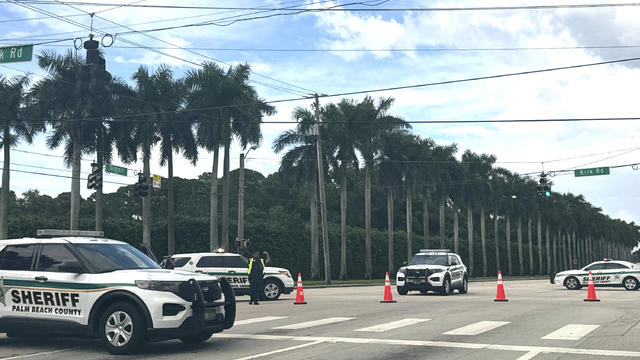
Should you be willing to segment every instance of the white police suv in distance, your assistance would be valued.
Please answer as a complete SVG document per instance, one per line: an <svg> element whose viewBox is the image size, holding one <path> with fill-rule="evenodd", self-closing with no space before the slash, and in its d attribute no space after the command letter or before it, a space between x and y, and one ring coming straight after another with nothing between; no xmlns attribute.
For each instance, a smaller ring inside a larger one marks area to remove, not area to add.
<svg viewBox="0 0 640 360"><path fill-rule="evenodd" d="M451 252L447 249L423 249L413 257L409 263L398 270L396 277L396 282L397 290L400 295L405 295L410 291L419 291L424 294L431 290L439 292L442 295L447 295L454 289L458 289L459 293L464 294L468 292L468 280L467 267L463 264L459 255Z"/></svg>
<svg viewBox="0 0 640 360"><path fill-rule="evenodd" d="M248 264L246 258L238 254L221 251L210 253L200 253L178 254L172 256L172 265L174 269L190 271L223 277L227 279L233 288L235 295L250 295L250 291L248 273ZM294 288L294 281L290 273L287 269L275 267L265 266L262 296L263 300L277 300L281 294L288 294L292 292Z"/></svg>
<svg viewBox="0 0 640 360"><path fill-rule="evenodd" d="M205 342L214 333L230 328L234 325L236 306L232 289L226 280L207 275L163 269L144 254L126 243L112 240L91 238L25 238L12 240L0 241L0 332L6 332L8 337L70 335L98 337L112 354L124 354L138 351L146 341L177 338L187 343Z"/></svg>
<svg viewBox="0 0 640 360"><path fill-rule="evenodd" d="M564 271L557 273L551 280L552 284L559 286L563 286L570 290L577 290L588 284L588 272L591 271L595 286L612 287L623 287L627 290L638 290L640 287L640 265L625 261L616 261L604 259L606 260L594 262L581 269Z"/></svg>

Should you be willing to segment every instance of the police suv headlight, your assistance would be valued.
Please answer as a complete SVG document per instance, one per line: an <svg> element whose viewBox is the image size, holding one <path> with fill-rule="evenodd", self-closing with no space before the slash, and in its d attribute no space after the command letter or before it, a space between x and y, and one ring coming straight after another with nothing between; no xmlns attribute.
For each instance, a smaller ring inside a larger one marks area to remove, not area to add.
<svg viewBox="0 0 640 360"><path fill-rule="evenodd" d="M281 271L279 271L279 273L288 277L291 278L291 275L289 271L285 270Z"/></svg>
<svg viewBox="0 0 640 360"><path fill-rule="evenodd" d="M406 269L405 268L401 268L398 270L398 274L400 274L404 275L406 273Z"/></svg>
<svg viewBox="0 0 640 360"><path fill-rule="evenodd" d="M166 292L179 293L180 289L180 285L184 283L180 281L160 281L140 280L136 280L135 283L139 288L147 290L160 291Z"/></svg>

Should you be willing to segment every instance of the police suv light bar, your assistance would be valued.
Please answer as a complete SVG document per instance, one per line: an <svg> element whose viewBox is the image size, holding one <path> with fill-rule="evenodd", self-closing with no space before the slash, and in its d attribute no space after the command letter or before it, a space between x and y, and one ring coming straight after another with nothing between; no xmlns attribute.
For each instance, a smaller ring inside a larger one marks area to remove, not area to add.
<svg viewBox="0 0 640 360"><path fill-rule="evenodd" d="M104 237L104 231L94 231L72 230L48 229L37 229L37 236L39 237L43 236L62 237L66 236L75 237Z"/></svg>
<svg viewBox="0 0 640 360"><path fill-rule="evenodd" d="M450 249L421 249L420 252L450 252Z"/></svg>

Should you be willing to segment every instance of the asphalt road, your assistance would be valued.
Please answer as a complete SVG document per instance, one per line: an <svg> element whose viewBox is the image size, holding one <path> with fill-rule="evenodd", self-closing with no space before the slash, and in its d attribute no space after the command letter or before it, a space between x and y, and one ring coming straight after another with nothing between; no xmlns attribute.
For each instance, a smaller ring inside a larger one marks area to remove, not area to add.
<svg viewBox="0 0 640 360"><path fill-rule="evenodd" d="M258 306L249 305L247 297L239 297L238 322L231 330L215 335L203 345L187 346L176 340L149 344L143 354L125 358L190 359L415 359L537 359L640 359L640 291L631 292L620 289L596 289L601 301L596 303L583 302L587 290L573 291L552 287L547 281L530 280L526 281L505 281L505 288L509 303L494 303L495 282L471 283L468 295L453 294L447 297L414 293L402 297L393 291L397 303L381 304L383 286L312 289L304 290L308 305L292 305L295 294L284 296L277 302L263 302ZM97 341L70 339L8 339L0 334L0 359L94 359L117 358L105 352Z"/></svg>

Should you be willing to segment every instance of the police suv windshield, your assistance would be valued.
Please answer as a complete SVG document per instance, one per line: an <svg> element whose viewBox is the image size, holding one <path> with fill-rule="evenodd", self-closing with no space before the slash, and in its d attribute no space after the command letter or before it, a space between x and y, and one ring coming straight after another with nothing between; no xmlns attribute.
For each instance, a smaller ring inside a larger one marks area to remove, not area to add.
<svg viewBox="0 0 640 360"><path fill-rule="evenodd" d="M161 267L151 259L135 248L127 244L75 244L74 247L81 255L83 255L96 270L101 273L119 270L146 269L160 269Z"/></svg>
<svg viewBox="0 0 640 360"><path fill-rule="evenodd" d="M434 265L447 266L447 255L443 255L421 254L416 254L407 265Z"/></svg>

